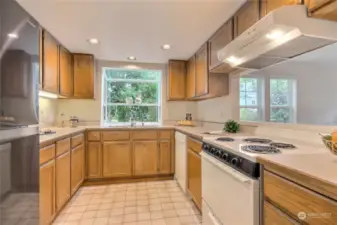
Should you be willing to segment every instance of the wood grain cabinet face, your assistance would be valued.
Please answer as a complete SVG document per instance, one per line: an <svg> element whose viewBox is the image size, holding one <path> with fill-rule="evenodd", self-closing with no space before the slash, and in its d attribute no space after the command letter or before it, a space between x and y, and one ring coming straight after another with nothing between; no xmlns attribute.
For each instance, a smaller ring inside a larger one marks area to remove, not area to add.
<svg viewBox="0 0 337 225"><path fill-rule="evenodd" d="M87 137L88 141L100 141L101 139L101 135L99 131L89 131Z"/></svg>
<svg viewBox="0 0 337 225"><path fill-rule="evenodd" d="M199 208L200 210L201 208L201 197L202 199L201 192L202 188L201 187L201 156L196 153L192 150L188 148L188 189L192 197L192 199Z"/></svg>
<svg viewBox="0 0 337 225"><path fill-rule="evenodd" d="M101 143L99 142L88 142L87 147L87 174L88 178L101 178L102 176L102 154Z"/></svg>
<svg viewBox="0 0 337 225"><path fill-rule="evenodd" d="M310 11L309 15L316 18L324 19L328 20L337 21L337 0L333 0L335 1L328 1L325 5L323 1L315 1L318 3L316 4L311 3L313 7L316 6L320 8L314 8ZM319 5L319 3L321 3L324 5ZM313 1L309 1L309 3L311 2Z"/></svg>
<svg viewBox="0 0 337 225"><path fill-rule="evenodd" d="M40 222L41 225L49 225L53 219L55 215L55 164L55 160L53 160L40 167L40 182L39 194Z"/></svg>
<svg viewBox="0 0 337 225"><path fill-rule="evenodd" d="M294 5L301 4L302 0L261 0L261 17L262 17L266 15L270 12L276 9L286 5Z"/></svg>
<svg viewBox="0 0 337 225"><path fill-rule="evenodd" d="M74 97L79 98L86 98L90 99L94 98L94 58L92 55L78 54L73 54L74 70Z"/></svg>
<svg viewBox="0 0 337 225"><path fill-rule="evenodd" d="M162 174L170 174L172 170L171 168L172 164L172 154L171 145L170 141L160 141L159 144L159 173Z"/></svg>
<svg viewBox="0 0 337 225"><path fill-rule="evenodd" d="M44 63L43 70L43 79L42 86L43 90L50 92L57 93L59 92L59 86L58 65L59 62L58 57L58 44L56 41L48 32L44 31L43 34L43 65Z"/></svg>
<svg viewBox="0 0 337 225"><path fill-rule="evenodd" d="M65 152L70 151L70 138L67 138L56 142L56 156L58 156L64 153Z"/></svg>
<svg viewBox="0 0 337 225"><path fill-rule="evenodd" d="M304 0L305 4L309 10L309 11L313 11L330 3L334 1L335 0Z"/></svg>
<svg viewBox="0 0 337 225"><path fill-rule="evenodd" d="M237 12L234 16L234 32L235 30L234 36L237 37L249 28L254 24L260 19L260 1L258 0L257 1L253 0L248 0Z"/></svg>
<svg viewBox="0 0 337 225"><path fill-rule="evenodd" d="M103 145L103 177L127 177L132 175L132 162L131 143L129 142L104 142Z"/></svg>
<svg viewBox="0 0 337 225"><path fill-rule="evenodd" d="M64 48L65 47L60 46L59 53L59 58L60 62L59 69L59 77L60 85L59 89L60 95L67 97L72 97L73 95L73 84L74 86L73 79L73 71L72 66L73 66L71 53Z"/></svg>
<svg viewBox="0 0 337 225"><path fill-rule="evenodd" d="M186 86L186 95L187 99L191 99L195 97L196 95L196 72L195 63L196 65L195 55L188 60L187 65L187 69Z"/></svg>
<svg viewBox="0 0 337 225"><path fill-rule="evenodd" d="M168 82L167 86L168 90L168 94L167 99L170 100L183 100L185 99L186 91L186 63L185 61L175 60L170 60L168 66Z"/></svg>
<svg viewBox="0 0 337 225"><path fill-rule="evenodd" d="M67 152L62 155L56 158L56 207L56 211L60 211L66 202L67 202L71 195L70 190L71 190L70 179L71 173L71 169L70 164L71 166L70 152Z"/></svg>
<svg viewBox="0 0 337 225"><path fill-rule="evenodd" d="M266 201L264 203L264 225L298 225L300 224L293 220L285 214L271 204Z"/></svg>
<svg viewBox="0 0 337 225"><path fill-rule="evenodd" d="M75 193L80 186L84 180L84 145L81 145L71 150L71 190L72 194Z"/></svg>
<svg viewBox="0 0 337 225"><path fill-rule="evenodd" d="M157 141L135 141L137 142L133 142L133 165L134 175L138 176L149 175L154 175L158 173L158 146Z"/></svg>
<svg viewBox="0 0 337 225"><path fill-rule="evenodd" d="M208 45L206 42L199 50L196 54L196 95L197 97L208 94L209 90L208 77Z"/></svg>

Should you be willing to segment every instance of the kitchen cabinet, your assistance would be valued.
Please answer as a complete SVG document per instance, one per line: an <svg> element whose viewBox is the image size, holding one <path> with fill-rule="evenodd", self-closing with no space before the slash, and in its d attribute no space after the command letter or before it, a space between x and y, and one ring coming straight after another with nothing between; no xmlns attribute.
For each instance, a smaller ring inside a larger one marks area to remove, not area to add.
<svg viewBox="0 0 337 225"><path fill-rule="evenodd" d="M260 0L249 0L235 13L234 18L234 37L237 37L249 28L254 24L260 19Z"/></svg>
<svg viewBox="0 0 337 225"><path fill-rule="evenodd" d="M295 5L302 4L302 0L261 0L261 17L265 16L266 15L270 12L276 9L286 5Z"/></svg>
<svg viewBox="0 0 337 225"><path fill-rule="evenodd" d="M122 142L104 142L103 145L103 177L127 177L132 175L132 155L130 142L126 141Z"/></svg>
<svg viewBox="0 0 337 225"><path fill-rule="evenodd" d="M194 55L188 60L187 65L187 69L186 86L186 98L189 99L193 99L196 95L196 72L195 63L196 63L195 59L195 55Z"/></svg>
<svg viewBox="0 0 337 225"><path fill-rule="evenodd" d="M56 183L55 187L56 193L56 211L60 211L65 204L71 196L71 189L70 180L71 172L70 174L71 168L70 151L67 152L61 155L56 158Z"/></svg>
<svg viewBox="0 0 337 225"><path fill-rule="evenodd" d="M40 176L39 180L40 185L39 196L40 216L39 220L41 225L49 225L52 221L54 218L56 214L55 205L55 160L52 160L47 163L41 166L40 169Z"/></svg>
<svg viewBox="0 0 337 225"><path fill-rule="evenodd" d="M59 53L59 58L60 62L59 69L59 78L60 84L59 91L60 95L61 95L65 97L72 97L73 95L73 89L74 85L73 72L72 65L73 67L72 60L72 56L70 52L64 48L65 47L60 46Z"/></svg>
<svg viewBox="0 0 337 225"><path fill-rule="evenodd" d="M167 89L168 87L167 94L167 99L170 100L185 100L186 94L186 63L185 61L177 60L170 60L168 64L168 68Z"/></svg>
<svg viewBox="0 0 337 225"><path fill-rule="evenodd" d="M59 52L58 44L56 41L48 32L44 31L43 34L43 70L42 85L42 89L46 91L58 94L59 90L59 74L58 70L59 60L59 55L58 50Z"/></svg>
<svg viewBox="0 0 337 225"><path fill-rule="evenodd" d="M73 54L73 61L74 67L73 71L74 81L74 97L77 98L93 99L94 97L94 57L93 55L81 54Z"/></svg>
<svg viewBox="0 0 337 225"><path fill-rule="evenodd" d="M102 176L102 156L101 143L99 142L88 142L87 147L87 177L90 178L101 178Z"/></svg>
<svg viewBox="0 0 337 225"><path fill-rule="evenodd" d="M197 52L195 57L196 63L195 67L196 81L196 95L197 97L208 94L209 90L208 79L208 46L206 42Z"/></svg>
<svg viewBox="0 0 337 225"><path fill-rule="evenodd" d="M158 145L156 140L152 141L137 141L133 143L133 163L134 175L136 176L153 175L157 174L158 170Z"/></svg>
<svg viewBox="0 0 337 225"><path fill-rule="evenodd" d="M326 1L320 0L322 1L315 0L317 1L308 0L307 2L309 10L309 16L317 18L335 21L337 21L337 0L330 1Z"/></svg>
<svg viewBox="0 0 337 225"><path fill-rule="evenodd" d="M159 173L162 174L170 174L172 170L171 168L172 166L171 160L172 162L172 157L171 142L168 140L163 140L159 142Z"/></svg>
<svg viewBox="0 0 337 225"><path fill-rule="evenodd" d="M233 18L231 18L210 38L208 42L209 44L209 70L211 71L222 64L222 63L218 58L218 51L225 47L228 44L232 41L234 37L233 30Z"/></svg>
<svg viewBox="0 0 337 225"><path fill-rule="evenodd" d="M264 201L264 225L299 225L299 223L298 223L289 217L284 213L275 207L271 204L266 201Z"/></svg>
<svg viewBox="0 0 337 225"><path fill-rule="evenodd" d="M80 186L84 180L84 146L83 144L71 150L71 193L74 194Z"/></svg>

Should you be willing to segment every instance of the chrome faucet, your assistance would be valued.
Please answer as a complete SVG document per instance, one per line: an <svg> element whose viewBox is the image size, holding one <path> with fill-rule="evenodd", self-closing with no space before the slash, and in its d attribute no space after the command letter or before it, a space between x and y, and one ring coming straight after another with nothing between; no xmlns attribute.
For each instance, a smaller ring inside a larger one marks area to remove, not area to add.
<svg viewBox="0 0 337 225"><path fill-rule="evenodd" d="M130 119L130 126L132 127L136 126L136 122L133 116L131 116Z"/></svg>

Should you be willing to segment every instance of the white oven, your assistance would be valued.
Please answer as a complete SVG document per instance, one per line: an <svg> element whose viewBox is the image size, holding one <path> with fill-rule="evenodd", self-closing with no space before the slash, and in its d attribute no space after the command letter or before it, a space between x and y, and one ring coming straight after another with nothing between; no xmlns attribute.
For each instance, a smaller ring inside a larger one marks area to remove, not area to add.
<svg viewBox="0 0 337 225"><path fill-rule="evenodd" d="M260 220L259 217L260 194L259 185L259 180L251 178L236 170L206 153L202 152L202 192L203 202L202 206L203 214L203 225L259 225Z"/></svg>

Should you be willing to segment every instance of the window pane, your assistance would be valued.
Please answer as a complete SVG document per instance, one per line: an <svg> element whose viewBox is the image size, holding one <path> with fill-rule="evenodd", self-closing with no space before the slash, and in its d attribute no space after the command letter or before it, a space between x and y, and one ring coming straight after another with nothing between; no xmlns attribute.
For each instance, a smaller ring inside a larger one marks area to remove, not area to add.
<svg viewBox="0 0 337 225"><path fill-rule="evenodd" d="M160 76L160 72L159 71L155 71L129 70L122 70L106 69L105 72L106 78L111 79L132 79L151 80L159 80Z"/></svg>
<svg viewBox="0 0 337 225"><path fill-rule="evenodd" d="M109 105L111 106L107 106L107 113L105 121L107 123L128 122L130 121L131 115L136 121L153 122L158 122L159 120L158 111L158 107L156 106L125 106L123 105L113 106Z"/></svg>
<svg viewBox="0 0 337 225"><path fill-rule="evenodd" d="M270 97L271 105L279 106L283 105L284 106L289 105L289 96L291 96L290 90L289 87L289 82L288 80L280 79L271 79L270 82L270 92L271 96Z"/></svg>
<svg viewBox="0 0 337 225"><path fill-rule="evenodd" d="M141 104L142 103L154 104L158 103L158 93L159 89L158 87L158 83L139 83L121 82L107 81L107 103L126 103L128 98L132 98L133 103Z"/></svg>
<svg viewBox="0 0 337 225"><path fill-rule="evenodd" d="M240 91L249 91L256 92L257 90L257 79L255 78L240 78Z"/></svg>
<svg viewBox="0 0 337 225"><path fill-rule="evenodd" d="M253 121L257 121L259 120L258 109L256 108L241 108L240 111L240 120Z"/></svg>
<svg viewBox="0 0 337 225"><path fill-rule="evenodd" d="M290 113L290 108L271 108L270 117L270 121L275 122L282 122L286 123L290 122L290 117L291 111Z"/></svg>

